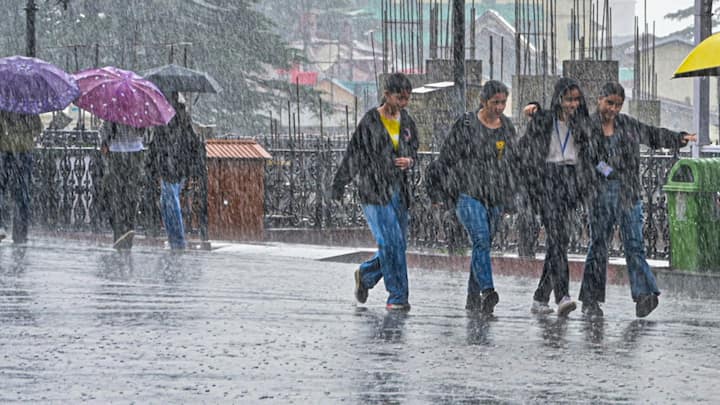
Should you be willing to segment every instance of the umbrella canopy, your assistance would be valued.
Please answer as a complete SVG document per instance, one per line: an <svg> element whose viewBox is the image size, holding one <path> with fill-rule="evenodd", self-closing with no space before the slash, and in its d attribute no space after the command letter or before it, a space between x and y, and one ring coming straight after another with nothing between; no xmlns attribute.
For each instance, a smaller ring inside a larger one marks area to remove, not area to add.
<svg viewBox="0 0 720 405"><path fill-rule="evenodd" d="M679 66L674 73L673 78L705 76L720 76L720 33L709 36L690 51L683 61Z"/></svg>
<svg viewBox="0 0 720 405"><path fill-rule="evenodd" d="M84 70L77 73L74 76L80 88L81 96L75 101L76 105L90 112L104 120L138 128L142 128L160 125L166 125L176 113L160 90L152 83L133 72L112 67L103 67Z"/></svg>
<svg viewBox="0 0 720 405"><path fill-rule="evenodd" d="M173 92L219 93L222 89L216 80L206 73L173 64L168 64L143 72L143 76L157 85L163 91L167 93Z"/></svg>
<svg viewBox="0 0 720 405"><path fill-rule="evenodd" d="M20 56L13 56L0 59L0 110L24 114L38 114L63 109L79 96L79 88L73 77L55 65L39 59Z"/></svg>

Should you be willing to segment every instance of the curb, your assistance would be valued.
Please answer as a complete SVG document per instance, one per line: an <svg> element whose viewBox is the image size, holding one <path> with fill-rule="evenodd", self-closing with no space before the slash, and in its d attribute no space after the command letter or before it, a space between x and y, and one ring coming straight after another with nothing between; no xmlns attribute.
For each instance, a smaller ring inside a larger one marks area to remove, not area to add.
<svg viewBox="0 0 720 405"><path fill-rule="evenodd" d="M667 267L653 267L652 271L656 275L658 286L661 290L696 298L717 299L720 288L720 273L698 272L688 272L671 269ZM516 256L497 255L492 257L493 274L539 279L542 273L544 260L536 258L523 258ZM469 272L470 256L464 256L407 252L409 268L438 269ZM607 273L607 283L615 285L629 285L626 265L609 263ZM325 258L321 261L348 263L360 263L370 258L375 252L368 250L363 250L351 253ZM569 260L570 279L577 282L581 281L585 262L581 260Z"/></svg>

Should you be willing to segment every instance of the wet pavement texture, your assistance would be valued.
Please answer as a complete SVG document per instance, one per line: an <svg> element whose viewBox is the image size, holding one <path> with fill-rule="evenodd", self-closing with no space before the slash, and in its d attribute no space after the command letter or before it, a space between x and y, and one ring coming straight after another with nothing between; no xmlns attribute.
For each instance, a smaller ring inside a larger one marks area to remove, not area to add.
<svg viewBox="0 0 720 405"><path fill-rule="evenodd" d="M410 269L412 311L407 314L387 312L384 307L386 296L382 283L374 288L366 305L356 305L353 296L355 265L317 261L295 248L267 250L260 245L224 246L212 251L177 254L156 248L139 248L126 255L93 244L50 239L34 241L25 248L0 243L0 402L65 403L391 403L679 403L716 401L720 376L720 300L693 299L675 292L662 294L659 308L646 319L636 319L628 285L609 286L604 320L589 321L577 310L566 319L531 315L529 309L536 280L522 277L496 276L496 286L501 298L491 319L467 314L464 309L467 272ZM576 296L580 285L571 284L571 292Z"/></svg>

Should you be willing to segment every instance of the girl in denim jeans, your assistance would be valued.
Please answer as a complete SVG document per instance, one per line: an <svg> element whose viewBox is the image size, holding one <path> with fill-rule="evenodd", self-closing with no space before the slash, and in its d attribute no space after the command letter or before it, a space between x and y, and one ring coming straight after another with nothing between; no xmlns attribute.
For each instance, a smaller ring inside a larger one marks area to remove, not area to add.
<svg viewBox="0 0 720 405"><path fill-rule="evenodd" d="M378 246L378 251L371 259L361 264L355 273L355 296L358 302L365 303L368 296L368 290L374 287L382 277L389 295L386 305L387 310L410 310L406 255L406 239L410 193L408 171L413 165L417 157L418 135L415 123L405 109L409 102L412 86L408 78L399 72L387 76L384 88L384 100L382 105L367 111L352 136L332 184L332 199L342 200L345 186L358 177L358 193L366 220Z"/></svg>
<svg viewBox="0 0 720 405"><path fill-rule="evenodd" d="M620 112L625 98L624 88L617 82L608 82L602 87L596 112L592 116L593 139L599 139L596 160L598 192L589 209L591 242L588 249L579 299L583 302L582 310L587 316L598 317L604 315L600 305L605 299L605 292L608 256L608 246L611 240L615 223L619 224L629 276L632 298L636 303L636 317L646 317L657 307L660 292L645 256L643 233L643 213L640 178L640 143L653 147L679 148L696 139L695 135L647 125Z"/></svg>
<svg viewBox="0 0 720 405"><path fill-rule="evenodd" d="M456 121L442 146L437 163L448 173L443 182L455 182L445 189L454 189L455 211L459 220L465 228L472 244L472 253L466 303L466 310L491 315L500 299L493 282L490 253L492 239L502 214L502 208L514 195L514 174L513 155L517 137L516 130L508 118L503 114L509 93L508 88L500 82L492 80L484 84L480 96L482 108L465 114ZM428 189L431 200L435 205L443 200L442 196L432 189Z"/></svg>

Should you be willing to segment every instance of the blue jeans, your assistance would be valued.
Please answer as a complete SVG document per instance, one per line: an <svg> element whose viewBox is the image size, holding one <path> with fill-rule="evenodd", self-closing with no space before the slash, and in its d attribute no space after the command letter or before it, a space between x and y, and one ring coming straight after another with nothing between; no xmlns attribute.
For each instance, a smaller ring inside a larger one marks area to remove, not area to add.
<svg viewBox="0 0 720 405"><path fill-rule="evenodd" d="M468 285L468 295L479 295L483 290L494 289L492 273L490 252L493 237L497 228L498 223L501 217L501 209L496 207L488 209L483 203L465 194L460 194L456 204L456 215L465 228L472 243L472 252Z"/></svg>
<svg viewBox="0 0 720 405"><path fill-rule="evenodd" d="M637 201L631 207L623 206L620 200L620 189L621 185L619 181L609 181L606 190L598 196L590 211L590 225L591 241L586 258L583 279L579 299L584 302L605 302L605 293L609 245L612 239L614 225L619 222L621 235L623 242L632 297L636 302L640 295L654 294L660 294L655 277L646 261L643 236L643 206L642 201Z"/></svg>
<svg viewBox="0 0 720 405"><path fill-rule="evenodd" d="M168 237L169 244L172 249L186 249L185 233L184 228L180 200L180 193L184 186L184 180L178 183L168 183L161 179L161 190L160 199L161 215Z"/></svg>
<svg viewBox="0 0 720 405"><path fill-rule="evenodd" d="M33 152L0 152L0 199L8 188L13 195L14 203L14 207L12 236L14 243L23 243L27 241L27 237L28 229L31 218L31 207L30 196L32 180L33 162ZM4 213L0 213L0 226L4 226Z"/></svg>
<svg viewBox="0 0 720 405"><path fill-rule="evenodd" d="M378 246L378 250L372 258L360 265L361 283L368 289L373 288L382 278L389 295L387 304L408 304L409 291L406 256L406 236L408 221L408 211L397 192L393 194L390 204L384 205L363 204L363 210L366 220Z"/></svg>

